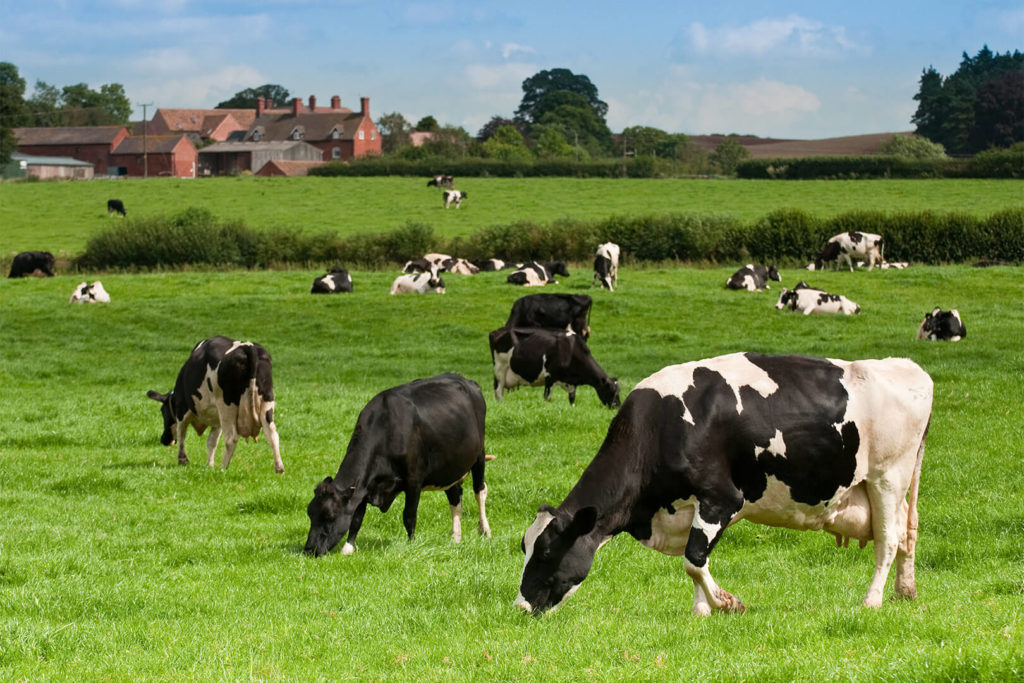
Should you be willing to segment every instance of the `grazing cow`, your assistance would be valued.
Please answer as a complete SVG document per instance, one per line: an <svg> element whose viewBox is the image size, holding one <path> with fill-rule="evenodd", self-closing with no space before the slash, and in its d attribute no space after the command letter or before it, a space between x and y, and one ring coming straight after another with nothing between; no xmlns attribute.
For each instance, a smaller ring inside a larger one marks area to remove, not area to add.
<svg viewBox="0 0 1024 683"><path fill-rule="evenodd" d="M314 496L307 509L311 525L304 551L317 557L327 553L348 533L342 554L352 554L368 503L386 512L399 493L405 492L403 520L409 539L413 539L421 491L445 490L452 515L452 540L457 543L461 540L462 482L470 471L479 511L478 532L489 538L491 533L485 512L486 496L484 434L486 406L479 385L457 374L449 373L426 379L421 379L383 391L372 398L359 415L344 458L335 477L327 477L316 486Z"/></svg>
<svg viewBox="0 0 1024 683"><path fill-rule="evenodd" d="M608 242L598 246L595 256L594 265L594 280L600 283L601 286L613 292L613 285L617 285L617 275L619 263L620 248L616 243Z"/></svg>
<svg viewBox="0 0 1024 683"><path fill-rule="evenodd" d="M932 311L926 314L918 329L917 339L958 341L967 336L966 329L956 308L949 311L943 311L938 306Z"/></svg>
<svg viewBox="0 0 1024 683"><path fill-rule="evenodd" d="M523 286L542 286L558 282L553 277L558 274L568 277L569 273L563 261L538 262L534 261L525 264L507 276L507 283Z"/></svg>
<svg viewBox="0 0 1024 683"><path fill-rule="evenodd" d="M311 293L316 294L326 294L344 292L353 293L353 284L352 279L348 271L339 265L335 264L327 274L316 278L313 282L311 289Z"/></svg>
<svg viewBox="0 0 1024 683"><path fill-rule="evenodd" d="M279 450L279 440L274 421L274 403L271 357L263 347L253 342L241 342L222 336L216 336L197 343L179 373L174 388L166 395L150 390L146 396L160 403L165 426L161 441L165 446L178 442L178 464L185 465L189 462L184 451L188 425L192 425L201 436L207 427L213 427L207 439L208 466L214 466L214 455L222 430L225 438L225 449L222 466L228 467L240 437L256 439L262 429L266 434L273 454L275 471L281 473L284 469Z"/></svg>
<svg viewBox="0 0 1024 683"><path fill-rule="evenodd" d="M474 261L473 263L481 272L493 272L502 270L513 265L509 262L496 258L490 258L488 259Z"/></svg>
<svg viewBox="0 0 1024 683"><path fill-rule="evenodd" d="M97 280L90 285L85 282L80 283L73 292L68 303L109 303L111 300L109 295L104 288L101 282Z"/></svg>
<svg viewBox="0 0 1024 683"><path fill-rule="evenodd" d="M847 315L860 313L860 306L841 295L833 295L820 290L808 287L805 282L801 282L792 290L783 289L775 308L780 310L787 307L791 310L801 310L804 315L832 313L841 313Z"/></svg>
<svg viewBox="0 0 1024 683"><path fill-rule="evenodd" d="M858 259L869 263L868 271L874 268L875 263L883 261L883 241L881 235L851 231L832 236L815 262L807 266L807 270L822 270L826 262L835 261L837 269L843 261L847 264L852 273L854 269L853 260Z"/></svg>
<svg viewBox="0 0 1024 683"><path fill-rule="evenodd" d="M544 386L544 399L550 401L551 387L556 384L567 390L570 404L574 405L577 385L588 385L594 387L602 403L609 408L617 408L620 404L617 378L609 377L593 358L585 342L574 333L541 328L512 328L504 327L490 333L489 339L494 371L494 388L496 400L502 400L505 389L512 390L520 386Z"/></svg>
<svg viewBox="0 0 1024 683"><path fill-rule="evenodd" d="M450 189L453 187L454 179L453 175L435 175L428 181L427 186L432 187L430 186L441 188L445 187Z"/></svg>
<svg viewBox="0 0 1024 683"><path fill-rule="evenodd" d="M116 213L122 216L126 216L126 211L123 202L118 199L109 199L107 203L108 216L112 216Z"/></svg>
<svg viewBox="0 0 1024 683"><path fill-rule="evenodd" d="M509 328L528 327L539 327L557 330L572 331L587 341L590 334L589 317L593 299L589 295L558 293L556 294L533 294L521 297L514 302L505 327Z"/></svg>
<svg viewBox="0 0 1024 683"><path fill-rule="evenodd" d="M781 277L775 265L771 265L767 268L761 265L747 264L735 272L726 282L726 287L735 290L762 291L769 288L768 280L773 280L781 282Z"/></svg>
<svg viewBox="0 0 1024 683"><path fill-rule="evenodd" d="M44 251L28 251L19 253L13 258L8 278L18 278L33 275L38 271L41 276L50 277L54 276L53 270L55 259L52 253Z"/></svg>
<svg viewBox="0 0 1024 683"><path fill-rule="evenodd" d="M460 208L462 200L466 199L468 195L466 192L455 190L445 190L443 193L443 198L444 208L447 209L453 202L457 209Z"/></svg>
<svg viewBox="0 0 1024 683"><path fill-rule="evenodd" d="M445 294L445 283L435 269L427 272L409 273L398 276L394 281L389 294L415 293L420 294L433 292L439 294Z"/></svg>
<svg viewBox="0 0 1024 683"><path fill-rule="evenodd" d="M602 446L559 508L543 506L522 540L526 558L516 605L536 615L559 605L577 589L588 573L598 548L618 533L627 532L644 545L667 555L684 555L685 570L694 583L693 614L708 615L712 609L743 613L744 604L718 586L709 572L709 556L727 527L742 519L761 524L804 530L825 530L842 540L874 541L875 570L863 606L879 607L892 562L896 560L895 597L916 598L914 563L918 524L917 503L924 446L931 411L933 384L928 374L907 358L848 361L742 353L666 367L637 384L610 425Z"/></svg>

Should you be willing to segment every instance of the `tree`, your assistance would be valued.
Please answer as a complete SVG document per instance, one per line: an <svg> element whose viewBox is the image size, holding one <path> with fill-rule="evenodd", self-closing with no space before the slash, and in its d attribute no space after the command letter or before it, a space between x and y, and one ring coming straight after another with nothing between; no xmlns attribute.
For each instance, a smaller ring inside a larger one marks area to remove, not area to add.
<svg viewBox="0 0 1024 683"><path fill-rule="evenodd" d="M612 143L611 133L603 119L599 118L594 110L587 106L574 106L567 104L563 104L543 114L537 123L563 132L567 140L571 138L587 149L590 156L601 156L611 151Z"/></svg>
<svg viewBox="0 0 1024 683"><path fill-rule="evenodd" d="M511 119L508 119L495 115L481 128L476 137L479 142L484 142L494 136L498 129L504 126L514 126L522 136L524 132L520 124Z"/></svg>
<svg viewBox="0 0 1024 683"><path fill-rule="evenodd" d="M260 97L280 105L287 103L291 97L289 91L281 85L271 84L266 84L255 88L248 88L238 92L231 98L216 105L216 109L255 109L257 100Z"/></svg>
<svg viewBox="0 0 1024 683"><path fill-rule="evenodd" d="M541 71L523 81L522 86L524 94L515 116L516 121L523 123L536 123L540 121L541 115L567 103L562 101L541 105L543 100L554 93L561 92L573 93L580 96L603 124L609 106L598 98L598 90L586 75L574 74L569 70L564 68ZM578 106L578 101L572 105Z"/></svg>
<svg viewBox="0 0 1024 683"><path fill-rule="evenodd" d="M482 143L482 151L486 157L509 161L527 161L533 159L533 155L526 146L522 135L514 125L506 125L498 128L494 135Z"/></svg>
<svg viewBox="0 0 1024 683"><path fill-rule="evenodd" d="M27 100L28 118L27 125L39 127L50 127L64 125L64 116L61 110L61 95L59 89L40 80L37 80L32 97Z"/></svg>
<svg viewBox="0 0 1024 683"><path fill-rule="evenodd" d="M535 155L541 159L566 159L573 158L576 154L576 150L555 127L537 125L534 130L536 136Z"/></svg>
<svg viewBox="0 0 1024 683"><path fill-rule="evenodd" d="M85 82L64 87L61 92L61 101L66 125L91 126L100 125L125 124L129 122L132 110L130 101L125 94L122 84L111 84L102 86L98 92L89 88Z"/></svg>
<svg viewBox="0 0 1024 683"><path fill-rule="evenodd" d="M24 100L25 80L21 77L17 68L14 64L7 62L0 62L0 166L10 161L11 155L17 150L17 142L12 129L21 123L25 114L25 104Z"/></svg>
<svg viewBox="0 0 1024 683"><path fill-rule="evenodd" d="M413 129L417 132L439 132L442 128L434 117L429 115L420 119Z"/></svg>
<svg viewBox="0 0 1024 683"><path fill-rule="evenodd" d="M382 140L382 152L386 154L392 153L410 143L411 124L398 112L386 113L377 119L376 124Z"/></svg>
<svg viewBox="0 0 1024 683"><path fill-rule="evenodd" d="M738 142L735 138L730 136L724 139L715 149L710 156L710 160L720 173L727 175L731 175L735 173L737 167L742 160L748 158L750 154L748 150Z"/></svg>
<svg viewBox="0 0 1024 683"><path fill-rule="evenodd" d="M998 147L1011 147L1015 142L1024 141L1024 69L1017 71L1004 73L984 82L978 89L975 101L974 126L971 132L969 142L972 148L981 150L991 146Z"/></svg>
<svg viewBox="0 0 1024 683"><path fill-rule="evenodd" d="M431 139L424 143L421 148L427 156L436 156L449 159L462 158L468 155L471 146L475 141L469 133L460 127L444 126L437 129Z"/></svg>
<svg viewBox="0 0 1024 683"><path fill-rule="evenodd" d="M880 154L919 159L938 159L947 158L944 147L940 144L932 142L926 138L915 135L893 135L879 150Z"/></svg>
<svg viewBox="0 0 1024 683"><path fill-rule="evenodd" d="M670 134L657 128L642 126L632 126L623 130L622 135L624 149L633 153L637 156L670 156L672 152L672 142Z"/></svg>

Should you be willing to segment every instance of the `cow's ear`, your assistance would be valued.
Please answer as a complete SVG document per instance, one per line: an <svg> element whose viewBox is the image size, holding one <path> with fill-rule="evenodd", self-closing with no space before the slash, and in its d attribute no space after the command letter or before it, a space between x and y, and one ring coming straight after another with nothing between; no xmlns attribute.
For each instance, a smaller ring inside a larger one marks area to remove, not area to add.
<svg viewBox="0 0 1024 683"><path fill-rule="evenodd" d="M160 402L164 402L168 399L168 394L161 394L152 389L147 392L147 397L156 401Z"/></svg>
<svg viewBox="0 0 1024 683"><path fill-rule="evenodd" d="M329 491L329 487L333 480L332 477L328 476L319 483L315 488L315 496L322 496L326 495Z"/></svg>
<svg viewBox="0 0 1024 683"><path fill-rule="evenodd" d="M568 531L575 537L579 537L587 534L591 532L596 524L597 514L596 508L592 506L588 506L577 511L573 516L569 526Z"/></svg>
<svg viewBox="0 0 1024 683"><path fill-rule="evenodd" d="M547 504L541 504L538 509L538 514L543 513L547 513L553 515L557 512L555 508Z"/></svg>

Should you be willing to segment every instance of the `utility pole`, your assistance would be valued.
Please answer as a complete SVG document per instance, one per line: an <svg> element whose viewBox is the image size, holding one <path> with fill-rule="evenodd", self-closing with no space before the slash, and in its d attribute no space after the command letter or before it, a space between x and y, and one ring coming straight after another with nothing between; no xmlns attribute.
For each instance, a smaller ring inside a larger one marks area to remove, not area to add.
<svg viewBox="0 0 1024 683"><path fill-rule="evenodd" d="M148 106L153 106L153 103L143 103L136 106L142 106L143 110L143 135L144 147L143 151L144 173L144 178L148 178L148 131L147 110Z"/></svg>

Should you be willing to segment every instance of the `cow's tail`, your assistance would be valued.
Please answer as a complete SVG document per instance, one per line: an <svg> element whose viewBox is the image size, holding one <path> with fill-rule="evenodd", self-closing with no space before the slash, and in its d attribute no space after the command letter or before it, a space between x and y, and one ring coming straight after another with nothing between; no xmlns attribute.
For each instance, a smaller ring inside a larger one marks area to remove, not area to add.
<svg viewBox="0 0 1024 683"><path fill-rule="evenodd" d="M239 405L239 421L243 423L239 427L239 433L247 438L251 436L255 441L260 431L260 422L259 415L261 407L257 387L256 377L259 360L257 349L255 345L250 343L243 347L246 355L249 375L248 379L249 401L244 405Z"/></svg>
<svg viewBox="0 0 1024 683"><path fill-rule="evenodd" d="M907 531L903 546L904 552L912 551L916 544L918 532L918 516L917 505L925 444L930 424L929 419L921 439L913 472L908 494Z"/></svg>

